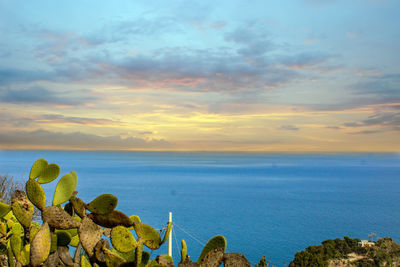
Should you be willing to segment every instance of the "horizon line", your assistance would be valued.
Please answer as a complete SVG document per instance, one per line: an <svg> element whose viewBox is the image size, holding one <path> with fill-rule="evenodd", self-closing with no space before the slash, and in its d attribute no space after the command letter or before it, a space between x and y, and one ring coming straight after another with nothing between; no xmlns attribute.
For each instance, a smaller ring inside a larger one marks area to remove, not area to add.
<svg viewBox="0 0 400 267"><path fill-rule="evenodd" d="M178 149L119 149L55 149L45 148L41 149L35 148L0 148L0 151L41 151L80 152L163 152L192 153L247 153L270 154L400 154L400 151L370 151L366 150L360 151L361 150L347 151L337 151L315 150L296 151L262 150L212 150Z"/></svg>

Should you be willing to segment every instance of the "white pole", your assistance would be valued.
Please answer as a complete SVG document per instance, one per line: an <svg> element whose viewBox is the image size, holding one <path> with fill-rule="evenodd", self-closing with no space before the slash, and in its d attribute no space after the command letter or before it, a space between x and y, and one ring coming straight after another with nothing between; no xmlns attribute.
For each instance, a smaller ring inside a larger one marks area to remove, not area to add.
<svg viewBox="0 0 400 267"><path fill-rule="evenodd" d="M172 256L172 228L169 234L168 241L168 254L171 258ZM172 222L172 212L169 212L169 222Z"/></svg>

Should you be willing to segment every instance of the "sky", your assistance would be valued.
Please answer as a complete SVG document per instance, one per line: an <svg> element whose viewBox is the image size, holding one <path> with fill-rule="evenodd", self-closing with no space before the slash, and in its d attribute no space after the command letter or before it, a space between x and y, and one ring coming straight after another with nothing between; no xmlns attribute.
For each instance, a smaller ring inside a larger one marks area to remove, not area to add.
<svg viewBox="0 0 400 267"><path fill-rule="evenodd" d="M220 151L311 152L400 152L400 0L343 0L177 1L88 1L18 1L0 0L0 149L149 150Z"/></svg>

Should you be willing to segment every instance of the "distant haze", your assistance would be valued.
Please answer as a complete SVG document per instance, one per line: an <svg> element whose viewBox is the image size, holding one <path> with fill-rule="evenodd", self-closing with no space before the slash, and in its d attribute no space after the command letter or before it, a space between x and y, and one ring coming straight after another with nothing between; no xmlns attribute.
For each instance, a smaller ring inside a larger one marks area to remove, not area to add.
<svg viewBox="0 0 400 267"><path fill-rule="evenodd" d="M180 150L253 151L356 151L400 151L400 35L399 26L400 2L396 0L369 0L197 1L0 1L0 149Z"/></svg>

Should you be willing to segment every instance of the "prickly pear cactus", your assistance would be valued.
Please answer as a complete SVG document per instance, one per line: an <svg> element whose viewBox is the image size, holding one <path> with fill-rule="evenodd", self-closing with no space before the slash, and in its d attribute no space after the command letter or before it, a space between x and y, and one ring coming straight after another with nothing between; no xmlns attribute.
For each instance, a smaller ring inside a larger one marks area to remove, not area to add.
<svg viewBox="0 0 400 267"><path fill-rule="evenodd" d="M132 226L133 222L131 220L127 215L122 212L117 210L113 210L113 211L109 213L104 215L100 214L96 214L92 213L88 214L89 219L90 218L97 224L104 227L111 228L121 225L127 227L128 227Z"/></svg>
<svg viewBox="0 0 400 267"><path fill-rule="evenodd" d="M47 258L50 252L51 241L51 237L49 225L45 222L39 231L35 236L31 244L30 251L30 259L32 266L38 266L44 262Z"/></svg>
<svg viewBox="0 0 400 267"><path fill-rule="evenodd" d="M10 243L12 251L16 259L20 259L21 249L22 251L23 246L23 242L24 230L21 224L17 223L15 223L12 228L11 230L11 234Z"/></svg>
<svg viewBox="0 0 400 267"><path fill-rule="evenodd" d="M143 244L147 246L148 248L153 249L157 249L160 247L161 239L159 234L154 228L149 225L141 223L135 223L134 226L136 232L138 236L139 237L143 240Z"/></svg>
<svg viewBox="0 0 400 267"><path fill-rule="evenodd" d="M182 239L181 243L182 247L181 252L181 263L185 262L186 261L187 253L187 246L185 240Z"/></svg>
<svg viewBox="0 0 400 267"><path fill-rule="evenodd" d="M82 218L86 216L86 213L85 204L81 199L76 197L77 196L73 196L70 198L70 202L72 205L73 209L76 213L80 217Z"/></svg>
<svg viewBox="0 0 400 267"><path fill-rule="evenodd" d="M46 222L52 227L59 229L66 229L77 228L81 225L80 224L77 220L73 219L70 215L61 208L57 206L49 206L44 209L42 213L42 220Z"/></svg>
<svg viewBox="0 0 400 267"><path fill-rule="evenodd" d="M98 242L100 241L102 233L101 228L93 222L90 218L86 217L84 218L83 218L80 226L78 230L79 237L83 247L89 257L93 257L93 250Z"/></svg>
<svg viewBox="0 0 400 267"><path fill-rule="evenodd" d="M60 172L60 167L56 164L48 164L47 160L42 159L38 159L33 165L31 169L30 175L30 179L34 179L38 178L38 182L43 184L44 183L48 183L52 181L57 178Z"/></svg>
<svg viewBox="0 0 400 267"><path fill-rule="evenodd" d="M45 193L41 185L36 180L30 179L29 179L26 184L26 190L28 199L40 210L42 211L45 207L46 198Z"/></svg>
<svg viewBox="0 0 400 267"><path fill-rule="evenodd" d="M110 194L103 194L97 197L87 205L87 209L93 213L98 214L104 215L109 213L113 211L116 207L118 202L118 200L114 195Z"/></svg>
<svg viewBox="0 0 400 267"><path fill-rule="evenodd" d="M0 218L2 218L6 215L11 211L11 206L7 204L0 201Z"/></svg>
<svg viewBox="0 0 400 267"><path fill-rule="evenodd" d="M56 206L61 204L67 201L72 197L77 185L77 177L76 173L73 171L63 176L59 181L56 187L53 200L53 205Z"/></svg>
<svg viewBox="0 0 400 267"><path fill-rule="evenodd" d="M114 248L121 252L125 253L134 250L137 246L137 242L132 234L126 227L122 226L115 226L111 231L111 241Z"/></svg>
<svg viewBox="0 0 400 267"><path fill-rule="evenodd" d="M205 256L200 263L200 267L216 266L220 266L223 260L224 256L224 250L222 247L218 247L208 252Z"/></svg>
<svg viewBox="0 0 400 267"><path fill-rule="evenodd" d="M167 226L167 228L163 238L161 242L160 241L160 245L161 245L167 241L170 233L171 232L173 223L171 222L169 222Z"/></svg>
<svg viewBox="0 0 400 267"><path fill-rule="evenodd" d="M29 229L30 234L29 237L29 242L32 243L32 241L35 236L38 232L40 230L41 226L38 222L34 221L32 221L30 226Z"/></svg>
<svg viewBox="0 0 400 267"><path fill-rule="evenodd" d="M126 260L117 254L106 248L103 249L104 252L106 264L108 266L119 266L126 262Z"/></svg>
<svg viewBox="0 0 400 267"><path fill-rule="evenodd" d="M224 249L222 250L225 251L227 242L226 241L225 237L221 235L217 235L210 239L203 249L201 253L199 259L198 257L197 263L200 264L203 259L206 255L207 253L219 247Z"/></svg>
<svg viewBox="0 0 400 267"><path fill-rule="evenodd" d="M12 198L12 203L11 208L13 212L13 213L17 219L23 226L27 228L29 227L33 217L34 209L33 205L32 204L28 199L24 191L16 190L13 195Z"/></svg>
<svg viewBox="0 0 400 267"><path fill-rule="evenodd" d="M166 242L173 227L172 223L168 223L162 240L158 231L149 225L142 223L138 215L129 216L122 212L115 209L119 200L112 194L103 194L97 197L87 204L81 199L76 196L77 176L74 170L61 177L56 186L52 206L45 207L46 199L46 194L41 184L51 182L59 176L61 170L57 164L49 164L45 159L38 159L32 166L24 191L16 190L11 199L11 205L0 202L0 242L7 250L9 266L98 266L133 266L140 267L173 266L172 258L166 255L160 255L150 260L150 252L143 251L143 244L152 250L157 249ZM225 265L233 260L237 255L224 253L226 246L226 239L222 236L216 236L211 239L204 248L197 262L191 262L187 254L186 242L182 239L181 261L180 266L215 266L225 259ZM35 205L41 213L43 226L32 220ZM77 247L74 258L70 255L69 246ZM100 238L104 235L110 238L112 245L105 239ZM132 230L136 231L137 239L132 235ZM240 262L247 264L244 260L240 257ZM86 253L80 253L83 247Z"/></svg>

